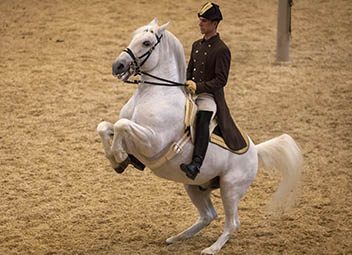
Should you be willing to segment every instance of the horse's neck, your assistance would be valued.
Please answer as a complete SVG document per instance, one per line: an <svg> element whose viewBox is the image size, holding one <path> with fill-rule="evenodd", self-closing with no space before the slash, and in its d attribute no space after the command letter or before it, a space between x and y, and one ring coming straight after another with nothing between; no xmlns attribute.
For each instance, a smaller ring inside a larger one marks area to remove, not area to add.
<svg viewBox="0 0 352 255"><path fill-rule="evenodd" d="M159 63L159 65L151 71L149 72L148 73L156 77L162 78L165 79L179 83L184 81L181 81L181 75L178 71L177 64L175 59L168 59L166 63L163 61L161 61L165 63ZM166 83L162 81L154 78L147 75L142 75L142 80L147 81L162 83Z"/></svg>
<svg viewBox="0 0 352 255"><path fill-rule="evenodd" d="M146 108L157 117L157 119L163 118L167 121L171 122L171 125L178 125L172 121L183 123L184 114L185 100L186 100L184 88L176 85L169 86L165 86L145 83L141 83L138 87L135 96L136 106L140 108ZM176 65L176 61L170 58L164 63L159 63L159 65L148 73L156 77L158 77L172 81L179 82L181 78ZM142 75L141 79L145 81L168 84L168 82L162 81L147 75ZM152 122L148 125L155 126L160 126L160 123L154 123ZM172 113L172 117L168 116L171 111Z"/></svg>
<svg viewBox="0 0 352 255"><path fill-rule="evenodd" d="M185 82L185 76L186 66L183 47L179 40L169 31L165 31L164 36L161 41L159 53L160 54L159 58L160 60L156 68L149 72L155 76L167 79L174 82L183 83ZM154 78L150 77L142 76L143 79L150 81L158 82Z"/></svg>
<svg viewBox="0 0 352 255"><path fill-rule="evenodd" d="M147 73L154 76L172 81L178 82L179 78L179 75L173 67L166 66L164 67L162 66L157 68ZM161 83L166 83L159 80L157 79L147 75L142 74L141 77L143 81L149 81Z"/></svg>
<svg viewBox="0 0 352 255"><path fill-rule="evenodd" d="M161 50L161 55L160 59L161 59L160 63L152 70L147 72L149 74L156 77L179 83L184 83L183 76L185 75L181 73L178 65L176 56L169 56L170 50L165 51ZM174 95L179 98L181 94L185 94L183 88L179 86L162 86L150 84L141 84L139 87L139 93L148 93L148 95L151 91L157 95L165 95L167 100L170 100L170 95ZM150 77L152 76L142 74L141 77L142 81L154 82L157 83L168 84L168 82L163 81L156 78Z"/></svg>

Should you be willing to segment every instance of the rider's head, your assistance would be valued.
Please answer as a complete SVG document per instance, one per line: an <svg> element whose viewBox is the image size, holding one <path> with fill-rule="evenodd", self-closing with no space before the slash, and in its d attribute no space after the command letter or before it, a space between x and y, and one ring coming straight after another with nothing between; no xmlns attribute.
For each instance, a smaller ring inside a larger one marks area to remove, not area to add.
<svg viewBox="0 0 352 255"><path fill-rule="evenodd" d="M207 35L205 34L216 32L217 27L219 23L222 19L222 15L219 7L216 3L206 2L208 3L204 4L198 13L198 16L200 21L199 25L200 27L201 33Z"/></svg>

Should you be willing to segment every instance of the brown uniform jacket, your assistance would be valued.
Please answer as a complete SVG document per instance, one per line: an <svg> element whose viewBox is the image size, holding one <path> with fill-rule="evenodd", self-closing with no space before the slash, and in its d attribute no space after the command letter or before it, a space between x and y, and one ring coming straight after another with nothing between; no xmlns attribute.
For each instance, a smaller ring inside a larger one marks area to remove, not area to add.
<svg viewBox="0 0 352 255"><path fill-rule="evenodd" d="M187 69L187 80L193 80L197 86L196 94L207 92L213 94L217 107L217 113L216 113L221 135L229 148L236 150L243 148L245 146L245 142L239 132L232 118L228 107L225 100L224 91L224 87L227 83L231 60L231 54L229 49L226 45L220 38L219 33L217 35L207 40L202 39L198 40L193 43L189 63Z"/></svg>

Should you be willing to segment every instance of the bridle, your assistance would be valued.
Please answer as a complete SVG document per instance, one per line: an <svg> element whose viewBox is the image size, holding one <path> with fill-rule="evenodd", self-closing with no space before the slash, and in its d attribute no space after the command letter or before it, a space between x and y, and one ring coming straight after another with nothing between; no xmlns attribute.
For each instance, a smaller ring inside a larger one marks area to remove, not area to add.
<svg viewBox="0 0 352 255"><path fill-rule="evenodd" d="M146 62L151 55L155 48L160 42L163 35L159 35L161 36L159 38L158 35L155 34L157 41L151 48L137 59L133 52L130 48L127 48L124 50L123 51L129 54L133 61L134 67L136 71L139 71L140 69ZM140 64L138 60L144 59L141 63Z"/></svg>
<svg viewBox="0 0 352 255"><path fill-rule="evenodd" d="M157 82L153 82L140 80L127 80L123 82L127 83L138 84L142 83L161 86L185 86L185 84L172 81L159 77L150 74L146 72L140 70L143 65L144 65L155 49L158 44L160 43L162 36L163 38L163 33L159 36L155 34L157 41L149 50L142 55L138 57L136 57L132 50L129 48L124 49L123 51L125 52L132 58L133 62L130 67L129 69L132 69L134 75L140 75L142 74L164 82L166 83ZM141 64L139 61L142 60Z"/></svg>

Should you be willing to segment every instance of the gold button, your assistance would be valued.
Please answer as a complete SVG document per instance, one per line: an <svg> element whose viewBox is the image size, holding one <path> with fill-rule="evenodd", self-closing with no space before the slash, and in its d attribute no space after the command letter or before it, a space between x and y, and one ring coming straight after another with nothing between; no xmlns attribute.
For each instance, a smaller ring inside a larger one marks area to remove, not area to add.
<svg viewBox="0 0 352 255"><path fill-rule="evenodd" d="M196 50L195 53L198 53L200 51Z"/></svg>
<svg viewBox="0 0 352 255"><path fill-rule="evenodd" d="M211 44L209 44L208 46L210 49L211 45Z"/></svg>
<svg viewBox="0 0 352 255"><path fill-rule="evenodd" d="M207 55L207 52L204 52L204 55Z"/></svg>

